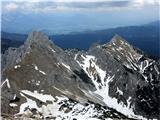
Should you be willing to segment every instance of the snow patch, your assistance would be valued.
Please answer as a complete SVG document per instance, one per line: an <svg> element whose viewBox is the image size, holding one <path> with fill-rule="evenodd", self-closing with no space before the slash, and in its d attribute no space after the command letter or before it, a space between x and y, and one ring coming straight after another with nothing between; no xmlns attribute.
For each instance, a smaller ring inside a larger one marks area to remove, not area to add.
<svg viewBox="0 0 160 120"><path fill-rule="evenodd" d="M63 66L69 70L71 70L70 66L63 63L61 63Z"/></svg>
<svg viewBox="0 0 160 120"><path fill-rule="evenodd" d="M114 51L116 51L115 48L112 47L111 49Z"/></svg>
<svg viewBox="0 0 160 120"><path fill-rule="evenodd" d="M119 47L119 50L123 50L123 48L121 47Z"/></svg>
<svg viewBox="0 0 160 120"><path fill-rule="evenodd" d="M15 65L14 68L16 69L22 67L19 65Z"/></svg>
<svg viewBox="0 0 160 120"><path fill-rule="evenodd" d="M154 65L154 68L159 76L160 73L158 69L157 66Z"/></svg>
<svg viewBox="0 0 160 120"><path fill-rule="evenodd" d="M16 107L18 105L14 103L10 103L9 106L14 107Z"/></svg>
<svg viewBox="0 0 160 120"><path fill-rule="evenodd" d="M32 92L28 90L21 90L21 93L25 95L25 94L29 96L33 97L45 103L48 101L51 101L56 100L50 95L46 95L39 93L36 91Z"/></svg>
<svg viewBox="0 0 160 120"><path fill-rule="evenodd" d="M117 86L117 93L120 93L118 94L123 95L123 93Z"/></svg>
<svg viewBox="0 0 160 120"><path fill-rule="evenodd" d="M37 81L36 84L38 87L40 85L40 81Z"/></svg>
<svg viewBox="0 0 160 120"><path fill-rule="evenodd" d="M14 101L16 98L16 94L14 94L13 99Z"/></svg>
<svg viewBox="0 0 160 120"><path fill-rule="evenodd" d="M134 63L130 58L130 57L127 56L127 59L129 63L129 65L132 68L137 71L137 69L138 67L137 64ZM136 67L135 67L136 66Z"/></svg>
<svg viewBox="0 0 160 120"><path fill-rule="evenodd" d="M28 98L22 93L20 93L20 95L26 98L26 102L20 105L20 110L18 114L23 114L25 112L26 108L34 108L38 110L40 110L35 101L32 100Z"/></svg>
<svg viewBox="0 0 160 120"><path fill-rule="evenodd" d="M33 64L35 69L36 70L43 74L44 75L46 75L46 73L38 68L35 64Z"/></svg>
<svg viewBox="0 0 160 120"><path fill-rule="evenodd" d="M39 90L42 92L44 92L44 90Z"/></svg>
<svg viewBox="0 0 160 120"><path fill-rule="evenodd" d="M153 64L153 62L149 63L149 62L150 61L146 60L142 62L141 63L139 69L140 69L140 73L142 73L143 74L146 68Z"/></svg>
<svg viewBox="0 0 160 120"><path fill-rule="evenodd" d="M45 75L47 74L43 71L40 70L38 71L44 75Z"/></svg>
<svg viewBox="0 0 160 120"><path fill-rule="evenodd" d="M2 82L1 87L1 89L6 82L8 88L10 88L10 84L8 78L6 78L5 81Z"/></svg>
<svg viewBox="0 0 160 120"><path fill-rule="evenodd" d="M49 46L48 47L51 51L55 53L56 51L52 48Z"/></svg>
<svg viewBox="0 0 160 120"><path fill-rule="evenodd" d="M74 59L75 61L77 58L78 54L75 54Z"/></svg>
<svg viewBox="0 0 160 120"><path fill-rule="evenodd" d="M37 66L35 65L34 64L35 70L39 70Z"/></svg>

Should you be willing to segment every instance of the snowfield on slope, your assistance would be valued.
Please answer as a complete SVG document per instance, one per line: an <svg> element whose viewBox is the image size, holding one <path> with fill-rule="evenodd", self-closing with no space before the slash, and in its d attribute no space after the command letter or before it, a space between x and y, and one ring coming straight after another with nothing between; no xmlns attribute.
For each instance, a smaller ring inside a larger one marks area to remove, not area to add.
<svg viewBox="0 0 160 120"><path fill-rule="evenodd" d="M95 93L101 96L102 98L103 96L103 101L108 107L112 108L125 115L131 118L142 119L146 119L141 116L135 115L133 111L133 105L130 109L129 105L130 107L130 102L131 96L127 101L127 105L129 106L124 105L121 101L118 105L118 102L116 98L113 98L109 96L109 82L113 80L114 79L114 75L112 75L112 76L108 74L106 76L106 71L102 70L97 64L96 66L96 60L95 56L87 55L86 56L82 55L81 56L83 59L82 63L77 60L76 60L79 65L82 66L83 69L86 73L91 79L95 86L97 90L93 93ZM101 88L100 87L99 88L100 84L95 80L94 75L90 74L88 70L91 66L93 67L94 66L97 72L100 77L101 81ZM93 92L89 93L92 94L92 93ZM122 90L121 93L122 95Z"/></svg>
<svg viewBox="0 0 160 120"><path fill-rule="evenodd" d="M48 95L36 92L32 92L27 90L21 90L21 93L20 93L22 97L26 98L26 102L22 104L21 104L19 113L15 115L16 117L20 115L25 116L26 116L32 113L28 110L31 110L32 108L37 110L40 113L42 113L43 117L38 115L39 119L45 118L49 118L48 117L52 119L54 116L56 119L57 120L63 120L61 119L68 120L73 120L74 118L78 120L101 120L97 118L94 116L99 116L103 114L103 111L99 111L96 109L94 104L90 104L87 106L85 106L79 103L74 103L70 102L68 98L64 96L59 96L53 97L50 95ZM27 97L28 96L30 96L44 102L48 101L52 101L52 103L44 105L43 105L40 107L38 107L37 102ZM65 102L69 106L62 108L62 107ZM71 108L73 108L69 110L71 111L65 112L67 109L67 107ZM106 118L106 120L111 120L111 118Z"/></svg>

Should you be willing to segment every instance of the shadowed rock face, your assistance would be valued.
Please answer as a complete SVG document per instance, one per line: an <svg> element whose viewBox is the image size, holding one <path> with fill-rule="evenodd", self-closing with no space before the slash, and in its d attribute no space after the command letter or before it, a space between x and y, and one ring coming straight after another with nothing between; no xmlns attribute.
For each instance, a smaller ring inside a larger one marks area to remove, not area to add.
<svg viewBox="0 0 160 120"><path fill-rule="evenodd" d="M23 95L27 96L30 99L35 100L38 105L37 98L26 93L22 93L22 90L37 91L38 93L49 94L54 97L59 96L64 96L83 105L87 103L91 105L90 100L95 106L95 104L106 107L105 110L102 106L100 109L104 112L101 116L97 113L97 118L110 118L105 111L107 108L112 114L117 113L114 118L126 118L126 116L132 118L131 116L141 115L145 117L158 118L159 109L158 108L159 94L160 64L154 60L150 59L139 50L133 47L121 37L117 35L108 43L103 45L96 45L90 48L88 52L84 52L75 50L63 50L50 41L47 36L42 33L34 31L35 32L30 33L25 43L21 47L8 49L2 57L2 83L1 87L2 91L2 112L12 114L18 113L21 107L27 100ZM125 110L130 110L134 113L125 113L116 108L118 106ZM107 100L113 100L115 105L109 105ZM11 106L11 103L17 103L16 107ZM71 102L66 104L69 105L73 103ZM40 103L46 105L49 103Z"/></svg>

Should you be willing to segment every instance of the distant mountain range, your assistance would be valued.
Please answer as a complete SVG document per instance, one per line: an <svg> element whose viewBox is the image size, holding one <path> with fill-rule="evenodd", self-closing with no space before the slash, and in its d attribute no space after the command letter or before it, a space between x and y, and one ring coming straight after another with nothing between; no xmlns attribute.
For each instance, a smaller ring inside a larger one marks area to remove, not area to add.
<svg viewBox="0 0 160 120"><path fill-rule="evenodd" d="M80 33L60 34L50 35L49 38L54 41L54 43L61 47L61 48L66 49L71 48L75 48L83 50L87 50L92 44L96 42L102 44L103 44L110 41L109 40L116 34L118 34L122 36L126 39L128 40L128 42L144 51L149 55L153 57L160 57L159 48L160 43L159 42L159 34L160 34L159 30L160 22L158 21L156 21L151 23L139 26L134 26L122 27L107 29L103 30L91 31L85 31ZM17 47L23 43L27 37L27 35L3 32L4 31L1 32L2 38L2 52L3 52L10 47Z"/></svg>

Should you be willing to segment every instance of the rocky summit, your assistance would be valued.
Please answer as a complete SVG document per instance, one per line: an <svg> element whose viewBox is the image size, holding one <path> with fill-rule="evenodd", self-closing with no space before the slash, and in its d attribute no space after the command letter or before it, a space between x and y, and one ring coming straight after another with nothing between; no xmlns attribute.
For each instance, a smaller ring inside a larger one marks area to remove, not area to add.
<svg viewBox="0 0 160 120"><path fill-rule="evenodd" d="M150 58L140 50L134 47L121 37L117 35L114 36L110 42L103 45L95 44L87 51L81 51L74 49L64 50L57 46L42 33L35 31L30 33L24 44L18 48L9 48L2 56L2 68L1 99L1 104L2 118L20 120L25 119L42 120L40 119L55 120L111 120L124 119L126 120L131 119L135 120L156 119L158 120L160 109L159 105L160 97L159 91L160 83L160 60L154 60Z"/></svg>

